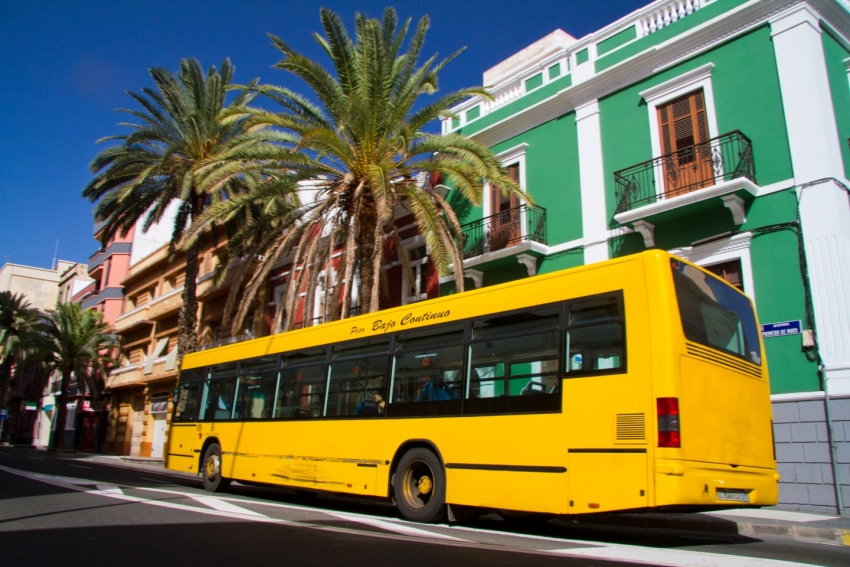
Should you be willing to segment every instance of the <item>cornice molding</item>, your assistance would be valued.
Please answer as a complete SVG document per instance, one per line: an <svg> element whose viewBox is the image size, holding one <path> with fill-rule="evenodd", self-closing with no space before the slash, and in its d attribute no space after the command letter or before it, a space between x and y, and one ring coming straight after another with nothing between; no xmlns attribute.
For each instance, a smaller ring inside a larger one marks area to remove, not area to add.
<svg viewBox="0 0 850 567"><path fill-rule="evenodd" d="M660 84L640 92L640 96L648 103L664 96L671 91L686 87L704 80L711 77L712 71L715 66L714 63L709 62L699 67Z"/></svg>
<svg viewBox="0 0 850 567"><path fill-rule="evenodd" d="M602 71L586 81L566 88L553 95L475 133L470 136L485 144L491 146L524 132L534 127L565 114L590 101L604 97L624 87L649 77L665 69L683 62L726 41L767 23L773 17L798 4L807 4L833 28L850 39L850 14L833 0L751 0L667 41L652 47Z"/></svg>

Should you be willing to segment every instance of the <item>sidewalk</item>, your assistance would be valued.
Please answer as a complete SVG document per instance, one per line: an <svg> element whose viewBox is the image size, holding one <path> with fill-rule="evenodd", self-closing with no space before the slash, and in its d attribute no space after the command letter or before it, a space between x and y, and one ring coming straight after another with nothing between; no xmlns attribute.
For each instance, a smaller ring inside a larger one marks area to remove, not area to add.
<svg viewBox="0 0 850 567"><path fill-rule="evenodd" d="M761 509L733 509L715 512L697 513L665 513L657 512L603 515L591 515L568 519L580 523L592 525L620 526L629 528L683 530L697 532L744 536L756 538L778 538L850 546L850 516L834 516L794 511L787 511L773 508Z"/></svg>

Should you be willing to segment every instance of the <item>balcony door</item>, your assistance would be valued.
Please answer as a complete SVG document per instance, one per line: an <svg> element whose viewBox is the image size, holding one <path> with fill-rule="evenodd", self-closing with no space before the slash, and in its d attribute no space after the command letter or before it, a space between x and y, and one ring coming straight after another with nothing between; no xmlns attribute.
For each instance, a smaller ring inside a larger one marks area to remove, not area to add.
<svg viewBox="0 0 850 567"><path fill-rule="evenodd" d="M662 151L664 155L662 159L663 183L665 197L669 198L714 185L714 178L703 90L701 89L658 107L658 117L661 135Z"/></svg>
<svg viewBox="0 0 850 567"><path fill-rule="evenodd" d="M521 240L521 218L518 197L513 193L505 196L498 186L492 185L490 198L491 208L490 251L502 249L517 243ZM519 163L507 166L509 175L512 181L519 183Z"/></svg>

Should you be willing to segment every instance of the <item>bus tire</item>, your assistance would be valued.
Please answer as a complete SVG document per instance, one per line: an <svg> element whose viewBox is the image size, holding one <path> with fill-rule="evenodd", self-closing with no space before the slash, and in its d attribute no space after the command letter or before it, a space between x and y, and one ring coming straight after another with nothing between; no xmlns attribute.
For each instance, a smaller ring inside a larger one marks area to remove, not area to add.
<svg viewBox="0 0 850 567"><path fill-rule="evenodd" d="M232 480L221 476L222 451L219 443L211 443L206 451L202 463L201 474L205 490L211 492L223 492L227 490Z"/></svg>
<svg viewBox="0 0 850 567"><path fill-rule="evenodd" d="M413 448L403 455L394 474L393 483L396 505L404 518L411 521L426 523L443 521L446 516L446 506L445 502L446 488L445 472L440 461L433 452L424 448Z"/></svg>

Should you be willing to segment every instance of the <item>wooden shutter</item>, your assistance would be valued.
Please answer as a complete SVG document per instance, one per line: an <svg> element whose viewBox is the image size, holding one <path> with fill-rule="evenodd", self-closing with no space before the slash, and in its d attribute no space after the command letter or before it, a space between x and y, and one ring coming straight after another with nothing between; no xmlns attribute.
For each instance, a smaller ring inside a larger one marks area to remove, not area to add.
<svg viewBox="0 0 850 567"><path fill-rule="evenodd" d="M145 350L143 347L134 347L130 350L129 361L130 365L137 364L141 364L144 358Z"/></svg>
<svg viewBox="0 0 850 567"><path fill-rule="evenodd" d="M669 197L713 185L713 173L710 148L707 143L709 138L703 91L701 89L658 107L658 115L662 154L666 156L662 164L664 175L664 188Z"/></svg>
<svg viewBox="0 0 850 567"><path fill-rule="evenodd" d="M173 335L169 337L168 338L167 348L165 349L165 353L169 353L178 347L177 346L178 339L177 335Z"/></svg>
<svg viewBox="0 0 850 567"><path fill-rule="evenodd" d="M147 305L149 301L149 295L146 290L141 292L135 297L134 302L136 308L138 308Z"/></svg>
<svg viewBox="0 0 850 567"><path fill-rule="evenodd" d="M705 266L705 269L720 277L738 289L744 292L742 277L741 259L737 259L709 266Z"/></svg>

